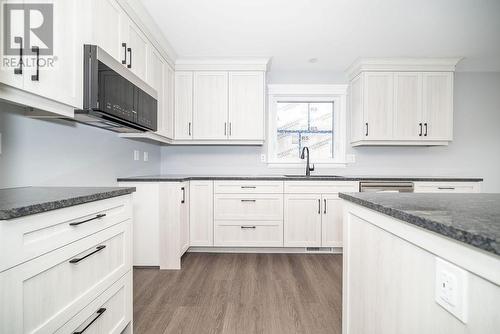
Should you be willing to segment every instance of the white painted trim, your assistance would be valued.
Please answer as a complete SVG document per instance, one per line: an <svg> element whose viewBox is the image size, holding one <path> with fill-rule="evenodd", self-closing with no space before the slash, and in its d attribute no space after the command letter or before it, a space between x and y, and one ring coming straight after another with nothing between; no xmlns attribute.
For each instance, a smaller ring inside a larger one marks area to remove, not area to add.
<svg viewBox="0 0 500 334"><path fill-rule="evenodd" d="M153 132L145 132L143 133L122 133L118 134L119 137L131 139L160 145L179 145L204 146L208 145L221 146L229 146L233 145L248 146L262 146L265 142L262 140L225 140L177 140L168 138L157 134Z"/></svg>
<svg viewBox="0 0 500 334"><path fill-rule="evenodd" d="M345 167L347 162L346 157L347 133L347 93L348 85L305 85L282 84L278 85L268 85L268 108L267 113L268 117L267 124L267 163L269 168L303 168L304 164L301 160L285 162L274 159L275 144L274 136L276 125L276 103L280 100L287 100L330 101L334 102L334 155L336 158L331 160L311 161L319 167L328 168Z"/></svg>
<svg viewBox="0 0 500 334"><path fill-rule="evenodd" d="M426 141L396 140L359 140L351 142L351 146L355 147L358 146L446 146L450 143L447 141Z"/></svg>
<svg viewBox="0 0 500 334"><path fill-rule="evenodd" d="M259 58L255 57L241 58L216 58L208 57L206 58L187 58L177 59L175 63L175 70L178 71L263 71L267 71L270 58Z"/></svg>
<svg viewBox="0 0 500 334"><path fill-rule="evenodd" d="M199 253L197 252L210 253L255 253L278 254L342 254L342 247L336 247L332 248L330 247L320 248L320 251L307 251L306 248L302 248L294 247L291 248L281 247L218 247L190 247L187 252Z"/></svg>
<svg viewBox="0 0 500 334"><path fill-rule="evenodd" d="M459 57L455 57L453 58L359 58L351 65L350 65L346 71L347 77L351 80L362 72L367 71L420 71L431 72L435 71L448 72L454 72L457 64L463 58Z"/></svg>

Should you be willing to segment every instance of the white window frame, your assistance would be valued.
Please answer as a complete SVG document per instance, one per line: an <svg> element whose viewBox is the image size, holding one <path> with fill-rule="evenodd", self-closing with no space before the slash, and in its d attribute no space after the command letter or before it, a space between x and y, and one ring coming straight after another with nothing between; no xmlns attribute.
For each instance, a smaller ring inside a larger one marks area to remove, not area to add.
<svg viewBox="0 0 500 334"><path fill-rule="evenodd" d="M267 149L267 162L269 167L282 168L298 168L303 167L303 163L299 160L295 161L281 161L276 159L276 130L277 132L276 119L277 103L281 101L312 101L333 102L334 110L334 129L333 127L334 139L333 154L334 158L320 161L310 161L319 167L329 168L344 167L347 165L346 156L347 132L346 134L347 122L346 115L347 85L267 85L268 92Z"/></svg>

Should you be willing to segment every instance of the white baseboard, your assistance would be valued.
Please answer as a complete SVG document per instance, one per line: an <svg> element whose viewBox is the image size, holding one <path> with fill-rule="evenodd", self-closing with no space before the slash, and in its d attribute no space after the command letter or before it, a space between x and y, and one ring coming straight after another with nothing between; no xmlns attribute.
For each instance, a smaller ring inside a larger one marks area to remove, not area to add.
<svg viewBox="0 0 500 334"><path fill-rule="evenodd" d="M189 247L188 252L220 253L280 253L303 254L342 254L342 247L320 247L319 250L307 250L307 248L300 247L294 248L277 248L271 247L267 248L263 247Z"/></svg>

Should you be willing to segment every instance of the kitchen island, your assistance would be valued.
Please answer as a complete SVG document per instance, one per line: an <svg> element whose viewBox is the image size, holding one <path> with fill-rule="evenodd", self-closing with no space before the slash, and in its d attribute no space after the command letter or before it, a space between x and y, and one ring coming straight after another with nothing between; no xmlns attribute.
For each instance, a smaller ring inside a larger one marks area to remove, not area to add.
<svg viewBox="0 0 500 334"><path fill-rule="evenodd" d="M498 311L500 307L500 194L412 194L342 193L338 196L344 200L344 224L343 239L344 243L343 298L343 334L365 333L498 333L500 326Z"/></svg>

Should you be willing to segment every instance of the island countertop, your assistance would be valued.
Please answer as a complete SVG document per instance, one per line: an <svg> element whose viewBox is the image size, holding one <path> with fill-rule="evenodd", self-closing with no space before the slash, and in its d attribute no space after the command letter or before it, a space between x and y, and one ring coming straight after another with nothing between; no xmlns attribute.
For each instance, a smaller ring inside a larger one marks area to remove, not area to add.
<svg viewBox="0 0 500 334"><path fill-rule="evenodd" d="M22 187L18 188L10 188L0 189L0 220L6 220L58 209L119 196L129 194L135 191L135 187Z"/></svg>
<svg viewBox="0 0 500 334"><path fill-rule="evenodd" d="M461 242L500 256L500 194L448 194L414 193L340 193L339 197L343 199L392 217Z"/></svg>

